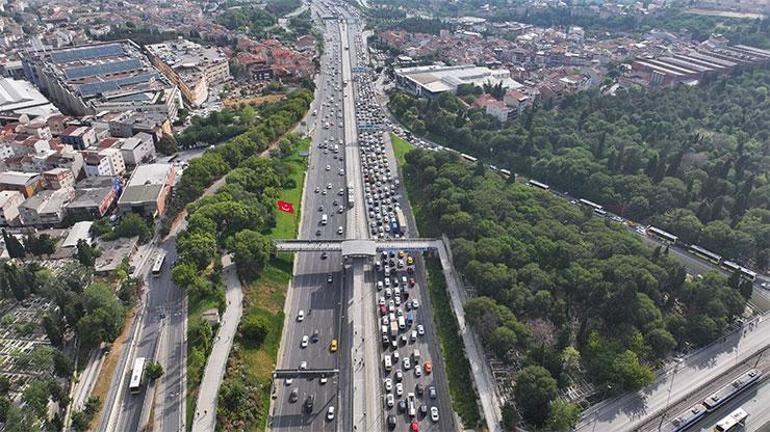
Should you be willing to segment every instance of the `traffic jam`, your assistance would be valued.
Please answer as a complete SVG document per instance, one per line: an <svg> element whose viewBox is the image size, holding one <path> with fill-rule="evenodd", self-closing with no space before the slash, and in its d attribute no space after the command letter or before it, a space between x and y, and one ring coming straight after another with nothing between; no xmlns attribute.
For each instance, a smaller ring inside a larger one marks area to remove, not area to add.
<svg viewBox="0 0 770 432"><path fill-rule="evenodd" d="M380 322L381 336L381 367L387 428L393 430L400 424L415 432L428 425L437 426L439 420L438 393L433 381L433 365L429 355L425 327L420 323L419 314L421 304L420 291L415 278L415 258L402 250L383 251L376 259L376 285L378 302L376 306ZM357 87L356 117L361 158L368 228L372 238L383 239L399 238L406 234L406 221L399 201L402 197L400 181L390 164L384 138L387 131L383 111L376 102L369 74L356 74L355 79ZM356 41L357 64L359 68L366 64L365 52L359 37Z"/></svg>

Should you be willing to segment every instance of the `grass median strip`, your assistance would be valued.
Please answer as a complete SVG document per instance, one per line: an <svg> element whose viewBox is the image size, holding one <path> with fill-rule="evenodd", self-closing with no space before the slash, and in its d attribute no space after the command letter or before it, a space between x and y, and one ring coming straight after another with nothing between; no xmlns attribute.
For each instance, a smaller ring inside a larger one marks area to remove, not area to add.
<svg viewBox="0 0 770 432"><path fill-rule="evenodd" d="M226 430L262 431L265 427L269 408L272 373L276 366L277 357L284 320L283 310L289 281L292 276L293 254L281 253L270 260L258 278L244 286L243 322L249 320L264 323L265 332L260 344L247 344L239 336L228 359L227 368L219 397L222 402L218 410L217 429ZM301 154L309 148L310 141L305 139L285 161L293 167L292 176L294 187L281 190L279 199L293 203L296 211L292 214L277 212L275 226L266 234L273 239L291 239L296 237L301 216L301 200L307 161Z"/></svg>
<svg viewBox="0 0 770 432"><path fill-rule="evenodd" d="M405 164L405 155L413 149L414 147L408 142L399 137L396 134L392 133L390 135L392 144L394 151L399 167L403 167Z"/></svg>

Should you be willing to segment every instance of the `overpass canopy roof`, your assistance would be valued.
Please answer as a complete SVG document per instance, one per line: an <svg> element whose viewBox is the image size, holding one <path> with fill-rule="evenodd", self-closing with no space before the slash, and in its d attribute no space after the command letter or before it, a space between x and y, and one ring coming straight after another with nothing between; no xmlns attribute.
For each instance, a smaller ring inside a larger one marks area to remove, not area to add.
<svg viewBox="0 0 770 432"><path fill-rule="evenodd" d="M376 255L376 242L371 240L347 240L342 242L342 253L343 257L372 257Z"/></svg>

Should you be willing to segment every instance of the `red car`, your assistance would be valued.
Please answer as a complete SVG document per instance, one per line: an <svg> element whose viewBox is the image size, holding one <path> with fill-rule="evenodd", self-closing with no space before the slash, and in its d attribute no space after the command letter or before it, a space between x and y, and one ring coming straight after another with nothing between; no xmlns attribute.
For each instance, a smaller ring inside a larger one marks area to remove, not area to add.
<svg viewBox="0 0 770 432"><path fill-rule="evenodd" d="M419 426L417 421L413 419L410 425L410 430L413 432L419 432Z"/></svg>
<svg viewBox="0 0 770 432"><path fill-rule="evenodd" d="M416 282L414 278L409 278L408 282L410 287L414 287Z"/></svg>
<svg viewBox="0 0 770 432"><path fill-rule="evenodd" d="M387 307L384 305L379 305L379 311L381 316L387 314Z"/></svg>

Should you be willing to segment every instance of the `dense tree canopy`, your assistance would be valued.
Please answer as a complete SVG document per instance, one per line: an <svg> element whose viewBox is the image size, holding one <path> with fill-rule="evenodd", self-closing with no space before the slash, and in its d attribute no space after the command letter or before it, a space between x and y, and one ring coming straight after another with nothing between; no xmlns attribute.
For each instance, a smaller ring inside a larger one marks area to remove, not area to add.
<svg viewBox="0 0 770 432"><path fill-rule="evenodd" d="M770 100L767 96L770 85L770 71L753 71L725 78L697 87L684 87L652 93L630 89L615 97L605 96L595 91L580 92L553 109L538 107L527 112L516 122L503 126L478 110L467 111L452 94L444 94L433 100L419 99L398 92L391 98L390 107L400 119L418 133L428 133L452 147L599 203L609 210L636 220L653 223L678 235L686 242L698 244L739 262L755 262L760 269L768 266L770 257L770 179L766 168L770 155ZM467 218L461 213L447 216L447 223L460 230Z"/></svg>
<svg viewBox="0 0 770 432"><path fill-rule="evenodd" d="M452 153L414 150L406 155L405 173L412 202L420 204L417 213L422 220L422 235L435 236L445 233L450 236L455 265L479 295L465 305L466 316L486 347L502 360L541 367L561 387L584 375L609 393L639 388L652 382L652 366L676 349L690 345L702 346L714 340L745 307L745 297L716 272L688 281L683 267L660 250L652 251L620 224L592 216L579 207L538 189L507 181L492 172L467 165ZM523 416L537 425L548 421L550 397L537 399L537 406L523 407ZM553 411L571 413L571 407L556 406Z"/></svg>

